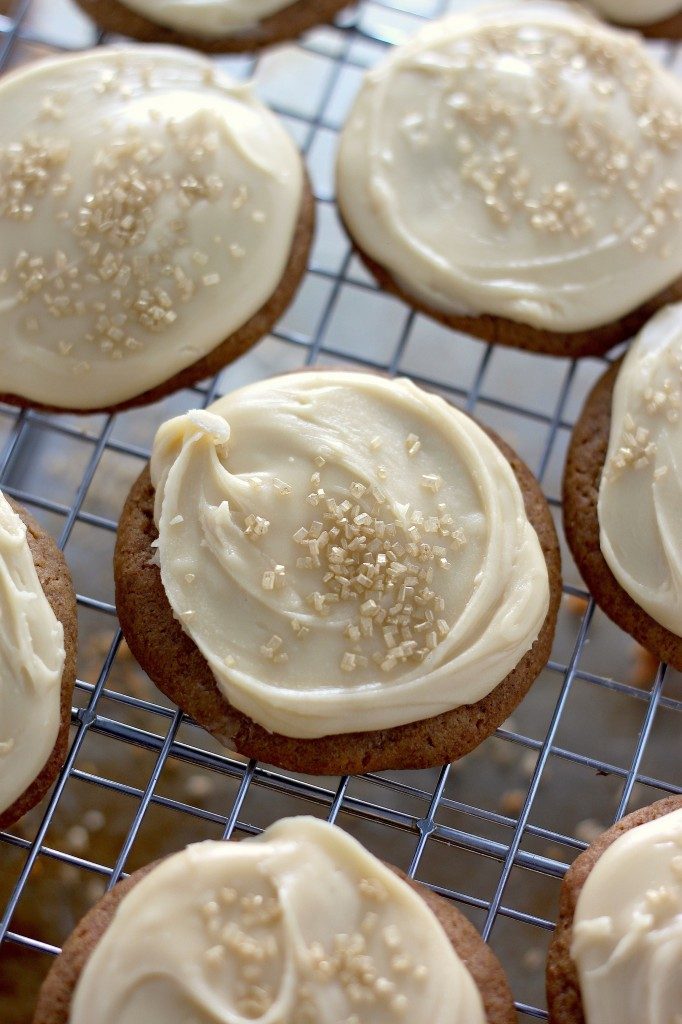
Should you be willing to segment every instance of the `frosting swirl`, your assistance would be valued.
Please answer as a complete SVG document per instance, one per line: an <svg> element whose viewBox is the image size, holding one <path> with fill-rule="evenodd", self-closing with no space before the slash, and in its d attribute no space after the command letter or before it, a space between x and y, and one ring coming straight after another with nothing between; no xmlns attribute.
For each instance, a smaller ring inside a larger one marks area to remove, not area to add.
<svg viewBox="0 0 682 1024"><path fill-rule="evenodd" d="M65 658L63 627L56 617L42 589L27 539L26 526L0 492L0 814L12 805L40 773L51 753L58 734L60 718L60 690Z"/></svg>
<svg viewBox="0 0 682 1024"><path fill-rule="evenodd" d="M652 24L682 11L682 4L677 0L590 0L591 4L597 11L605 16L623 24L634 25L641 25Z"/></svg>
<svg viewBox="0 0 682 1024"><path fill-rule="evenodd" d="M466 415L409 382L356 373L308 372L277 378L235 391L204 412L194 411L166 422L156 435L151 463L161 576L173 613L205 658L229 703L272 732L303 738L380 729L427 718L486 696L518 663L539 635L549 606L548 572L538 538L526 515L522 493L509 463L483 431Z"/></svg>
<svg viewBox="0 0 682 1024"><path fill-rule="evenodd" d="M678 636L682 636L682 543L678 518L682 503L682 423L679 418L682 405L682 302L663 309L644 327L629 350L618 373L613 395L609 444L599 490L598 510L601 552L622 588L655 620Z"/></svg>
<svg viewBox="0 0 682 1024"><path fill-rule="evenodd" d="M574 919L571 955L578 967L582 1001L587 1024L677 1024L682 1001L682 808L626 831L601 855L588 877L579 897Z"/></svg>
<svg viewBox="0 0 682 1024"><path fill-rule="evenodd" d="M361 249L390 272L402 289L433 309L456 314L494 314L541 329L574 332L611 323L662 291L682 275L682 84L662 68L636 38L605 26L575 5L531 0L523 3L494 5L432 23L367 75L341 137L338 161L338 193L343 219Z"/></svg>
<svg viewBox="0 0 682 1024"><path fill-rule="evenodd" d="M245 86L232 83L205 59L184 50L160 47L109 49L37 63L0 81L0 391L62 408L99 408L127 400L159 384L206 355L252 317L272 295L284 274L299 214L303 184L302 161L286 131Z"/></svg>
<svg viewBox="0 0 682 1024"><path fill-rule="evenodd" d="M418 894L340 829L309 817L281 820L256 839L234 843L205 841L161 862L126 895L82 971L72 1002L69 1024L242 1024L247 1020L270 1024L293 1022L304 1024L393 1024L397 1021L430 1021L434 1024L486 1024L482 1001L471 974L450 943L439 922Z"/></svg>
<svg viewBox="0 0 682 1024"><path fill-rule="evenodd" d="M125 6L161 25L209 38L216 38L257 25L259 21L292 5L295 0L123 0Z"/></svg>

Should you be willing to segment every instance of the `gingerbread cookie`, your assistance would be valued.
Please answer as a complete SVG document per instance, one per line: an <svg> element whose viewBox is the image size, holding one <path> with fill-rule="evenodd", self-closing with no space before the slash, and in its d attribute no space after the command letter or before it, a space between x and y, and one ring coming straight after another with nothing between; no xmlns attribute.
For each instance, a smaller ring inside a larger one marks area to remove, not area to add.
<svg viewBox="0 0 682 1024"><path fill-rule="evenodd" d="M643 329L624 359L612 366L595 385L574 428L564 473L563 508L565 534L578 568L598 604L611 619L662 660L682 670L682 596L680 592L679 511L679 475L682 429L679 418L682 401L682 303L660 311Z"/></svg>
<svg viewBox="0 0 682 1024"><path fill-rule="evenodd" d="M313 1021L323 1024L344 1020L383 1024L395 1019L429 1020L436 1024L513 1024L517 1017L503 968L470 923L452 905L374 858L346 833L317 819L303 817L281 820L256 839L228 843L204 842L149 866L120 883L89 912L67 942L41 990L33 1024L128 1024L132 1021L169 1024L185 1022L190 1008L197 1024L210 1020L263 1019L271 1010L279 1020ZM161 928L165 942L153 941Z"/></svg>
<svg viewBox="0 0 682 1024"><path fill-rule="evenodd" d="M199 3L186 0L77 0L80 6L102 29L138 39L142 41L186 46L192 49L212 53L251 51L296 38L311 28L331 21L339 11L348 6L352 0L203 0Z"/></svg>
<svg viewBox="0 0 682 1024"><path fill-rule="evenodd" d="M164 424L157 435L151 464L132 488L121 517L114 565L117 609L130 649L160 689L230 748L302 773L335 774L435 765L461 757L493 732L518 704L549 658L561 588L559 550L549 508L529 470L506 445L442 400L405 380L393 381L374 375L331 371L290 374L236 391L205 411L195 411Z"/></svg>
<svg viewBox="0 0 682 1024"><path fill-rule="evenodd" d="M682 117L682 83L658 63L635 36L608 27L577 5L531 0L523 3L495 4L433 22L367 74L341 136L336 175L341 215L353 242L381 286L443 323L491 342L562 356L597 354L632 336L661 305L682 298L682 146L676 127Z"/></svg>
<svg viewBox="0 0 682 1024"><path fill-rule="evenodd" d="M675 1012L682 1003L682 928L682 796L673 796L630 814L600 836L571 866L562 885L558 922L547 960L547 995L550 1024L661 1024L675 1019Z"/></svg>
<svg viewBox="0 0 682 1024"><path fill-rule="evenodd" d="M71 718L71 703L76 671L77 626L76 599L69 571L63 556L52 539L24 509L0 493L0 570L3 580L0 616L0 830L9 828L41 800L58 775L66 756Z"/></svg>
<svg viewBox="0 0 682 1024"><path fill-rule="evenodd" d="M0 80L0 313L0 400L26 406L71 411L117 410L154 400L213 374L267 333L291 300L305 270L314 222L314 204L299 152L282 126L243 84L232 83L205 58L178 48L107 48L30 65Z"/></svg>

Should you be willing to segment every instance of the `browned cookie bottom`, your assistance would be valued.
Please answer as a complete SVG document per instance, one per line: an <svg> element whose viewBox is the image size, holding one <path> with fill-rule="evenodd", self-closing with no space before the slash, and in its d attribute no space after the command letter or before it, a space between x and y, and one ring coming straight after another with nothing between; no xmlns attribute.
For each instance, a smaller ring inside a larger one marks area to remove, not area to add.
<svg viewBox="0 0 682 1024"><path fill-rule="evenodd" d="M602 354L619 343L630 340L659 309L668 304L682 300L682 277L677 281L617 321L591 329L574 332L557 332L536 328L503 317L485 314L470 316L449 313L430 306L404 289L384 266L378 263L358 246L346 224L346 229L359 256L380 286L420 312L454 330L466 333L489 343L565 358L576 358Z"/></svg>
<svg viewBox="0 0 682 1024"><path fill-rule="evenodd" d="M65 944L61 954L55 962L40 991L33 1024L67 1024L75 988L89 957L111 922L118 906L127 893L160 862L156 862L138 871L117 885L97 903L81 921ZM409 879L399 869L391 868L397 875L405 880L422 898L439 921L456 952L465 963L479 990L484 1004L487 1024L515 1024L517 1019L511 992L502 966L470 922L449 902Z"/></svg>
<svg viewBox="0 0 682 1024"><path fill-rule="evenodd" d="M288 7L265 18L252 28L220 38L209 38L165 27L132 10L119 0L77 0L80 6L103 30L128 36L142 41L184 46L208 53L244 52L259 49L295 38L317 25L331 22L337 13L355 0L294 0Z"/></svg>
<svg viewBox="0 0 682 1024"><path fill-rule="evenodd" d="M572 435L564 473L563 490L563 513L565 534L577 566L596 602L614 622L660 659L682 670L682 640L648 615L620 585L603 556L600 545L598 511L598 500L601 477L608 447L613 391L621 363L619 360L598 380L588 398Z"/></svg>
<svg viewBox="0 0 682 1024"><path fill-rule="evenodd" d="M24 508L6 496L9 503L27 527L27 538L40 583L52 609L63 626L66 657L62 676L60 706L60 727L51 755L36 779L4 812L0 812L0 831L9 828L41 800L56 778L64 763L68 746L73 689L75 684L77 643L77 614L76 597L68 567L63 555L52 539Z"/></svg>
<svg viewBox="0 0 682 1024"><path fill-rule="evenodd" d="M603 833L592 845L577 858L565 876L561 889L558 922L548 954L546 983L550 1024L585 1024L578 974L570 954L574 916L580 894L589 874L602 854L619 836L633 828L682 808L682 796L673 796L659 801L650 806L634 812Z"/></svg>
<svg viewBox="0 0 682 1024"><path fill-rule="evenodd" d="M147 468L132 487L121 517L114 561L117 611L130 650L161 691L224 744L243 755L298 772L329 775L356 774L368 771L429 767L456 760L477 746L511 715L549 659L561 594L561 573L559 547L550 510L538 484L528 468L504 442L490 434L513 468L523 493L527 514L537 533L547 563L550 589L550 606L539 637L517 666L492 692L473 705L463 706L432 718L383 730L327 736L315 739L297 739L271 733L231 706L222 694L204 657L176 620L166 596L158 566L150 564L151 542L158 537L153 517L154 492Z"/></svg>
<svg viewBox="0 0 682 1024"><path fill-rule="evenodd" d="M84 404L81 408L65 410L61 407L38 403L17 395L0 393L0 401L22 407L51 412L89 413L98 412L113 413L155 402L170 394L213 376L264 337L281 317L293 300L306 270L315 227L315 203L309 180L306 174L301 208L285 272L273 294L254 316L208 354L155 387L124 401L103 407L88 406L86 400L88 382L84 382Z"/></svg>

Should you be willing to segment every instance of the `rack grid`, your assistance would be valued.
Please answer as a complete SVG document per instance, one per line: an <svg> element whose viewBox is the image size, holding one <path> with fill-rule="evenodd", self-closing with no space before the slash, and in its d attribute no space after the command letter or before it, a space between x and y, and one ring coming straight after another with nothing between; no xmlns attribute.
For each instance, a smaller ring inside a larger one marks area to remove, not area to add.
<svg viewBox="0 0 682 1024"><path fill-rule="evenodd" d="M364 0L329 26L263 56L218 59L234 77L253 77L261 94L284 119L308 159L318 207L318 237L308 275L297 300L269 338L214 379L150 408L113 416L53 416L0 405L0 486L37 515L57 539L73 566L78 592L81 652L68 760L48 800L10 833L0 834L0 1017L9 1024L28 1022L35 988L79 915L130 870L194 839L254 834L284 813L312 813L336 822L464 910L498 950L511 979L521 1020L546 1019L543 991L544 952L553 926L559 883L568 865L595 833L635 807L682 790L678 750L682 708L681 676L655 664L593 606L564 547L565 593L553 658L517 714L476 752L457 764L432 771L373 774L357 779L314 779L283 772L224 752L146 682L127 658L111 597L110 562L117 517L128 485L144 465L156 425L169 415L208 402L238 384L304 365L344 365L408 374L504 433L535 471L555 512L559 511L559 480L567 438L591 382L604 370L604 358L577 363L497 349L435 325L381 292L359 266L336 219L331 173L335 137L364 70L432 16L477 4L475 0ZM108 43L66 0L16 0L0 18L0 72L41 55ZM674 46L656 43L657 54L672 66L679 58Z"/></svg>

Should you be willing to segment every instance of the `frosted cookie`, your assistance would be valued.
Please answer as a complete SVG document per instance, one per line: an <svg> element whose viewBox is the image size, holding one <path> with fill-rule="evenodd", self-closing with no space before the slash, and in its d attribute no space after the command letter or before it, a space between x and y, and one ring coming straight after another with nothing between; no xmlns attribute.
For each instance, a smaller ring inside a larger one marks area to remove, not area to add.
<svg viewBox="0 0 682 1024"><path fill-rule="evenodd" d="M655 61L636 37L607 27L577 6L539 0L486 7L432 23L367 75L342 133L338 158L337 181L341 214L351 238L381 285L447 325L490 341L563 356L594 354L632 336L659 306L682 296L682 83Z"/></svg>
<svg viewBox="0 0 682 1024"><path fill-rule="evenodd" d="M151 462L132 489L121 518L115 557L116 607L130 648L147 673L168 696L233 750L294 770L330 774L440 764L466 754L507 718L549 658L560 590L560 568L557 542L548 506L530 472L507 447L445 401L404 380L393 381L370 374L315 371L275 378L234 392L210 407L167 421L156 435Z"/></svg>
<svg viewBox="0 0 682 1024"><path fill-rule="evenodd" d="M71 411L111 410L150 401L213 374L265 334L289 304L304 271L312 232L313 204L301 158L286 131L244 84L238 85L217 72L207 59L176 48L107 48L30 65L0 80L0 398L17 404Z"/></svg>
<svg viewBox="0 0 682 1024"><path fill-rule="evenodd" d="M677 40L682 38L682 5L679 0L590 0L591 6L604 17L615 23L634 28L646 35L667 37Z"/></svg>
<svg viewBox="0 0 682 1024"><path fill-rule="evenodd" d="M596 384L585 405L572 436L564 476L564 525L567 539L580 572L599 605L621 627L661 659L682 670L682 551L679 522L682 493L682 421L682 302L661 310L640 333L623 360L612 366Z"/></svg>
<svg viewBox="0 0 682 1024"><path fill-rule="evenodd" d="M202 842L133 874L104 897L77 927L51 971L39 996L34 1024L183 1024L236 1024L245 1020L319 1024L391 1024L395 1021L430 1021L434 1024L513 1024L517 1016L502 967L470 923L449 903L373 857L360 844L338 828L309 817L282 819L257 838L234 842Z"/></svg>
<svg viewBox="0 0 682 1024"><path fill-rule="evenodd" d="M312 27L331 21L340 10L349 6L352 0L76 0L86 13L105 30L136 38L145 42L159 42L185 46L211 53L249 51L297 37Z"/></svg>
<svg viewBox="0 0 682 1024"><path fill-rule="evenodd" d="M599 837L571 866L562 885L557 927L548 955L547 987L550 1024L677 1024L682 998L682 797L675 795L629 815Z"/></svg>
<svg viewBox="0 0 682 1024"><path fill-rule="evenodd" d="M0 830L8 828L39 802L56 778L65 760L71 716L71 699L74 686L77 636L76 599L67 564L53 540L24 509L0 493L0 698Z"/></svg>

